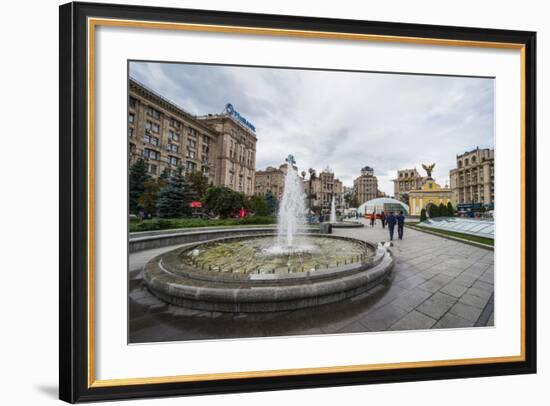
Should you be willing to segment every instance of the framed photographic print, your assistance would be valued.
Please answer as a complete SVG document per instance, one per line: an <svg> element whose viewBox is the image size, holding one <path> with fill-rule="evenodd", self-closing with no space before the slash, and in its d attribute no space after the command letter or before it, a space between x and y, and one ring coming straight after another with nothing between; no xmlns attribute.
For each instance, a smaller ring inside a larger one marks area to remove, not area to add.
<svg viewBox="0 0 550 406"><path fill-rule="evenodd" d="M528 373L536 373L536 222L535 33L531 32L69 2L60 7L60 396L67 402L301 388Z"/></svg>

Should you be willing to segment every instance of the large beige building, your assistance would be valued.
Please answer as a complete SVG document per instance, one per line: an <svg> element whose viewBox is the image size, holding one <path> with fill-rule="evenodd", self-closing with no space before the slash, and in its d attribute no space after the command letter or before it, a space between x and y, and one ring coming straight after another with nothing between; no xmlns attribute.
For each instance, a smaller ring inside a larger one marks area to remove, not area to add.
<svg viewBox="0 0 550 406"><path fill-rule="evenodd" d="M210 115L198 117L199 121L212 128L218 134L218 140L214 147L215 151L216 167L214 182L215 185L227 186L236 191L249 195L254 195L255 176L256 146L257 139L253 130L244 125L230 113Z"/></svg>
<svg viewBox="0 0 550 406"><path fill-rule="evenodd" d="M368 166L366 166L361 169L361 175L354 180L354 194L359 204L360 205L372 199L377 198L378 194L378 182L376 176L374 176L374 169Z"/></svg>
<svg viewBox="0 0 550 406"><path fill-rule="evenodd" d="M254 194L254 183L256 139L255 132L244 124L228 111L222 114L197 117L190 114L180 107L134 80L130 80L129 93L128 125L129 163L132 164L141 157L145 159L148 171L152 177L157 177L166 169L172 176L181 166L185 173L199 171L209 178L209 183L219 186L226 186L249 195Z"/></svg>
<svg viewBox="0 0 550 406"><path fill-rule="evenodd" d="M456 204L477 203L488 205L494 204L494 149L481 149L477 148L473 150L456 156L458 166L450 171L450 187L453 193L453 197Z"/></svg>
<svg viewBox="0 0 550 406"><path fill-rule="evenodd" d="M398 170L396 178L392 180L394 184L394 198L400 200L408 204L408 195L411 190L416 190L420 189L427 178L421 176L415 168L411 169L404 169Z"/></svg>

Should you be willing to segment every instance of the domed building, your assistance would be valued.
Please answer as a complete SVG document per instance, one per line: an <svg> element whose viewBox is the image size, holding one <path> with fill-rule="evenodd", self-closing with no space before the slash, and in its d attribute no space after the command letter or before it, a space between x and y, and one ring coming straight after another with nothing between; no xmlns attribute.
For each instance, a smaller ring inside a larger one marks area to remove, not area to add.
<svg viewBox="0 0 550 406"><path fill-rule="evenodd" d="M391 198L385 197L380 198L376 198L368 201L359 206L357 210L360 214L360 215L369 214L373 212L380 213L383 211L390 212L396 212L403 211L404 215L407 216L409 215L409 206L402 202L398 200Z"/></svg>

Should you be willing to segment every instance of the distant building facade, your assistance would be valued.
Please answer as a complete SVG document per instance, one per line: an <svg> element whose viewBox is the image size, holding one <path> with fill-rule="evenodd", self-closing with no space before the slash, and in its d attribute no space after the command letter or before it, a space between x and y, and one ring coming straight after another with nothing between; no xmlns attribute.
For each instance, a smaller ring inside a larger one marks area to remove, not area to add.
<svg viewBox="0 0 550 406"><path fill-rule="evenodd" d="M283 164L277 168L269 166L264 170L256 171L255 176L255 187L254 194L258 196L265 196L269 192L278 199L281 199L284 189L284 181L288 168L288 164Z"/></svg>
<svg viewBox="0 0 550 406"><path fill-rule="evenodd" d="M473 150L456 156L458 166L450 171L450 185L453 195L453 199L457 204L480 203L487 206L494 206L494 149L481 149L477 148Z"/></svg>
<svg viewBox="0 0 550 406"><path fill-rule="evenodd" d="M378 197L378 181L374 173L374 169L368 166L366 166L361 169L361 175L354 180L354 195L360 205L370 200L374 199Z"/></svg>
<svg viewBox="0 0 550 406"><path fill-rule="evenodd" d="M398 170L396 178L392 180L394 184L394 198L400 200L408 204L408 194L410 190L417 190L421 188L424 182L427 178L420 175L416 169L417 168L411 169L404 169Z"/></svg>
<svg viewBox="0 0 550 406"><path fill-rule="evenodd" d="M328 168L323 169L313 181L305 180L303 181L304 189L306 196L312 195L312 207L319 207L325 212L330 210L333 197L334 197L336 209L340 210L344 208L344 191L342 182L337 178L335 176L334 172ZM311 191L310 188L310 182L311 184Z"/></svg>
<svg viewBox="0 0 550 406"><path fill-rule="evenodd" d="M229 187L234 190L250 195L254 194L254 181L257 138L254 131L228 113L198 117L192 115L165 98L134 80L130 79L129 84L128 131L129 153L130 166L142 157L146 162L148 172L155 179L166 169L172 176L180 167L186 173L199 171L207 177L210 184Z"/></svg>

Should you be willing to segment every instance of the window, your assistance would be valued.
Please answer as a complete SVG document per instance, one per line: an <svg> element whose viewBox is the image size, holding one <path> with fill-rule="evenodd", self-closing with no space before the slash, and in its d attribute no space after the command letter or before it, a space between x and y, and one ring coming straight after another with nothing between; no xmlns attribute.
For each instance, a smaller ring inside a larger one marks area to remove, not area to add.
<svg viewBox="0 0 550 406"><path fill-rule="evenodd" d="M169 151L177 153L179 149L178 145L174 144L170 144L172 143L168 144L168 149Z"/></svg>
<svg viewBox="0 0 550 406"><path fill-rule="evenodd" d="M188 161L186 167L188 172L194 172L196 169L196 164L194 162Z"/></svg>
<svg viewBox="0 0 550 406"><path fill-rule="evenodd" d="M132 143L129 143L129 149L130 153L135 153L136 149L136 145Z"/></svg>
<svg viewBox="0 0 550 406"><path fill-rule="evenodd" d="M155 164L148 164L147 167L149 173L156 174L157 172L157 165Z"/></svg>
<svg viewBox="0 0 550 406"><path fill-rule="evenodd" d="M209 145L210 141L210 139L205 135L203 135L203 143L206 143L204 144Z"/></svg>
<svg viewBox="0 0 550 406"><path fill-rule="evenodd" d="M135 114L133 113L129 113L128 120L129 123L134 123L135 121Z"/></svg>
<svg viewBox="0 0 550 406"><path fill-rule="evenodd" d="M196 136L198 135L198 131L196 129L189 127L188 130L188 134L192 136Z"/></svg>
<svg viewBox="0 0 550 406"><path fill-rule="evenodd" d="M160 111L157 110L150 106L148 106L147 109L147 113L148 115L157 119L159 119L161 114Z"/></svg>
<svg viewBox="0 0 550 406"><path fill-rule="evenodd" d="M159 145L159 138L145 134L143 138L144 142L152 145L157 146Z"/></svg>
<svg viewBox="0 0 550 406"><path fill-rule="evenodd" d="M188 140L188 147L192 148L196 148L196 141L194 140L190 140L192 139Z"/></svg>
<svg viewBox="0 0 550 406"><path fill-rule="evenodd" d="M154 123L150 121L146 121L145 126L146 131L151 131L155 133L159 133L160 129L160 128L159 124Z"/></svg>
<svg viewBox="0 0 550 406"><path fill-rule="evenodd" d="M132 108L136 108L137 102L137 101L134 97L130 97L129 100L129 106Z"/></svg>
<svg viewBox="0 0 550 406"><path fill-rule="evenodd" d="M132 127L128 128L128 135L131 139L134 135L134 128L130 128Z"/></svg>
<svg viewBox="0 0 550 406"><path fill-rule="evenodd" d="M178 121L172 118L171 120L170 118L170 125L178 129L182 128L181 127L181 123Z"/></svg>
<svg viewBox="0 0 550 406"><path fill-rule="evenodd" d="M159 158L159 154L157 151L145 148L143 152L143 154L144 158L154 160L158 160Z"/></svg>
<svg viewBox="0 0 550 406"><path fill-rule="evenodd" d="M173 156L169 156L168 159L169 164L172 165L177 166L179 164L179 160L178 158Z"/></svg>
<svg viewBox="0 0 550 406"><path fill-rule="evenodd" d="M169 130L168 133L168 138L173 141L175 142L179 142L180 138L180 134L176 132L172 131L174 130Z"/></svg>

